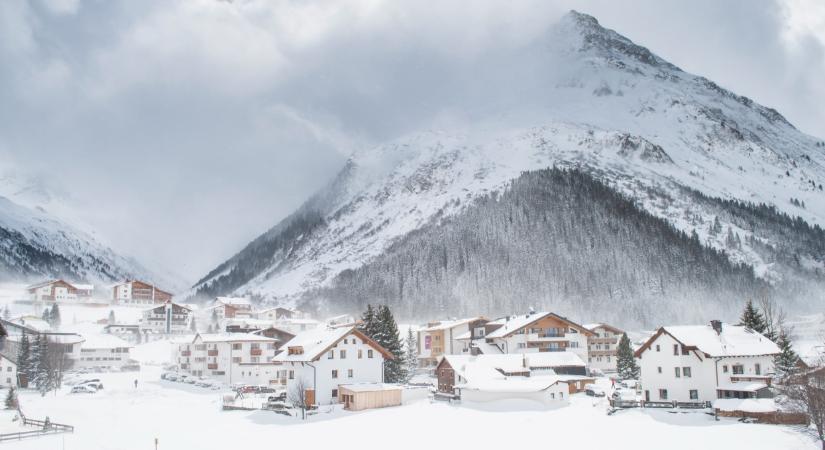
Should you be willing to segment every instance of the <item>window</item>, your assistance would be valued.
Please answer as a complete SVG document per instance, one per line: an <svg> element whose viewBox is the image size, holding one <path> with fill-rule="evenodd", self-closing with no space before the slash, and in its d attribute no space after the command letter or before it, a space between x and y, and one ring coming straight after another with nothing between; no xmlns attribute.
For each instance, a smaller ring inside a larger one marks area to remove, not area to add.
<svg viewBox="0 0 825 450"><path fill-rule="evenodd" d="M686 346L682 346L681 349L682 355L689 355L689 352Z"/></svg>
<svg viewBox="0 0 825 450"><path fill-rule="evenodd" d="M754 367L755 373L757 375L761 375L761 365L758 363L756 363Z"/></svg>
<svg viewBox="0 0 825 450"><path fill-rule="evenodd" d="M698 400L698 390L690 390L689 393L689 398L692 400Z"/></svg>
<svg viewBox="0 0 825 450"><path fill-rule="evenodd" d="M555 399L555 393L551 393L551 399Z"/></svg>
<svg viewBox="0 0 825 450"><path fill-rule="evenodd" d="M10 365L8 368L7 366L7 371L10 372L12 371L12 367Z"/></svg>
<svg viewBox="0 0 825 450"><path fill-rule="evenodd" d="M332 389L332 396L333 398L337 398L338 396L338 390L336 389Z"/></svg>
<svg viewBox="0 0 825 450"><path fill-rule="evenodd" d="M562 399L564 398L564 394L563 392L559 392L559 398Z"/></svg>
<svg viewBox="0 0 825 450"><path fill-rule="evenodd" d="M684 377L686 378L690 378L691 376L691 368L689 367L683 367L682 372Z"/></svg>
<svg viewBox="0 0 825 450"><path fill-rule="evenodd" d="M333 359L334 357L334 351L330 350L328 353L328 359Z"/></svg>
<svg viewBox="0 0 825 450"><path fill-rule="evenodd" d="M353 378L353 369L348 369L348 378Z"/></svg>
<svg viewBox="0 0 825 450"><path fill-rule="evenodd" d="M723 365L722 367L723 371L723 373L728 373L728 367L727 365Z"/></svg>
<svg viewBox="0 0 825 450"><path fill-rule="evenodd" d="M658 369L657 370L660 375L662 372L662 367L660 366L656 368Z"/></svg>
<svg viewBox="0 0 825 450"><path fill-rule="evenodd" d="M333 379L337 379L338 377L338 370L332 370L332 377Z"/></svg>
<svg viewBox="0 0 825 450"><path fill-rule="evenodd" d="M294 379L294 370L289 370L288 378L291 380Z"/></svg>
<svg viewBox="0 0 825 450"><path fill-rule="evenodd" d="M340 359L346 359L346 350L340 350L339 355L340 353Z"/></svg>
<svg viewBox="0 0 825 450"><path fill-rule="evenodd" d="M361 353L363 353L361 349L358 349L357 353L357 357L358 359L362 359L363 354Z"/></svg>
<svg viewBox="0 0 825 450"><path fill-rule="evenodd" d="M656 348L656 352L660 352L660 345L657 344L655 348Z"/></svg>
<svg viewBox="0 0 825 450"><path fill-rule="evenodd" d="M241 363L242 359L241 357L233 357L232 360L233 363Z"/></svg>
<svg viewBox="0 0 825 450"><path fill-rule="evenodd" d="M680 367L675 367L675 377L680 379L681 375Z"/></svg>
<svg viewBox="0 0 825 450"><path fill-rule="evenodd" d="M259 357L255 356L253 357L251 357L251 362L254 363L259 363Z"/></svg>
<svg viewBox="0 0 825 450"><path fill-rule="evenodd" d="M610 363L611 362L610 357L611 356L607 356L606 358L606 362Z"/></svg>
<svg viewBox="0 0 825 450"><path fill-rule="evenodd" d="M348 339L345 338L343 341L344 344L348 344Z"/></svg>
<svg viewBox="0 0 825 450"><path fill-rule="evenodd" d="M568 343L568 347L573 348L577 348L579 347L579 343L575 341L572 341Z"/></svg>
<svg viewBox="0 0 825 450"><path fill-rule="evenodd" d="M678 344L674 344L673 347L673 355L679 355L679 346Z"/></svg>
<svg viewBox="0 0 825 450"><path fill-rule="evenodd" d="M521 342L517 344L517 348L524 349L522 348L526 348L526 343Z"/></svg>
<svg viewBox="0 0 825 450"><path fill-rule="evenodd" d="M667 400L668 398L668 393L666 389L659 389L659 396L660 400Z"/></svg>
<svg viewBox="0 0 825 450"><path fill-rule="evenodd" d="M732 366L732 373L735 375L739 375L744 374L744 369L743 365L739 364Z"/></svg>
<svg viewBox="0 0 825 450"><path fill-rule="evenodd" d="M369 358L373 358L373 350L371 349L369 349L367 353L367 357Z"/></svg>

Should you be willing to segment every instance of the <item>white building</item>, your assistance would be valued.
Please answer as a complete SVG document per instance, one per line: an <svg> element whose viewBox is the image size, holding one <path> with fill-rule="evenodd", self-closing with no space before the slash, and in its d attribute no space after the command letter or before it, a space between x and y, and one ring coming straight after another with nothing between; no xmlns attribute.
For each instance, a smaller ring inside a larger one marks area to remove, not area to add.
<svg viewBox="0 0 825 450"><path fill-rule="evenodd" d="M51 301L62 302L66 302L90 299L93 294L94 286L89 284L84 284L70 283L60 279L46 281L26 287L30 298L34 302L47 302Z"/></svg>
<svg viewBox="0 0 825 450"><path fill-rule="evenodd" d="M434 367L442 355L469 354L470 348L470 342L474 339L483 339L485 335L485 324L489 321L482 317L467 318L432 322L418 331L419 365L423 367Z"/></svg>
<svg viewBox="0 0 825 450"><path fill-rule="evenodd" d="M0 387L8 388L17 386L17 364L9 358L1 354L0 355Z"/></svg>
<svg viewBox="0 0 825 450"><path fill-rule="evenodd" d="M140 331L144 333L165 334L184 334L190 332L190 328L192 317L192 311L188 307L168 301L161 305L144 310L140 322Z"/></svg>
<svg viewBox="0 0 825 450"><path fill-rule="evenodd" d="M339 385L346 384L383 382L383 373L384 359L393 358L391 354L374 341L353 327L339 327L318 329L301 333L286 343L274 361L281 365L281 375L286 381L288 392L292 392L302 386L306 390L307 403L321 405L339 402Z"/></svg>
<svg viewBox="0 0 825 450"><path fill-rule="evenodd" d="M272 322L273 326L296 335L303 332L321 328L324 325L319 321L309 318L281 318Z"/></svg>
<svg viewBox="0 0 825 450"><path fill-rule="evenodd" d="M73 364L72 369L76 370L81 369L85 370L100 371L121 370L127 366L133 366L137 363L131 360L130 355L130 351L133 345L115 336L106 334L87 334L82 338L84 339L80 346L80 355L75 360Z"/></svg>
<svg viewBox="0 0 825 450"><path fill-rule="evenodd" d="M595 323L582 325L594 334L588 338L588 364L591 369L597 369L605 373L617 372L617 367L616 360L618 344L620 339L624 332L619 329L604 323Z"/></svg>
<svg viewBox="0 0 825 450"><path fill-rule="evenodd" d="M194 376L201 376L215 379L228 384L278 384L277 367L271 362L277 351L277 340L262 335L242 333L219 333L215 334L197 334L191 339L180 339L176 341L174 359L180 370Z"/></svg>
<svg viewBox="0 0 825 450"><path fill-rule="evenodd" d="M588 352L587 339L594 334L584 327L566 318L550 312L533 312L517 316L509 316L486 323L486 342L496 347L502 353L564 352L572 352L578 355L583 361L588 361Z"/></svg>
<svg viewBox="0 0 825 450"><path fill-rule="evenodd" d="M148 283L136 280L128 280L124 282L117 284L112 287L112 301L124 305L151 305L162 304L171 300L173 296L171 293L162 290Z"/></svg>
<svg viewBox="0 0 825 450"><path fill-rule="evenodd" d="M765 337L743 326L738 326L712 321L710 325L662 327L635 352L641 371L641 382L646 401L708 402L720 398L749 398L760 392L766 393L774 370L774 357L780 350L774 343ZM754 383L762 384L760 388L755 389Z"/></svg>

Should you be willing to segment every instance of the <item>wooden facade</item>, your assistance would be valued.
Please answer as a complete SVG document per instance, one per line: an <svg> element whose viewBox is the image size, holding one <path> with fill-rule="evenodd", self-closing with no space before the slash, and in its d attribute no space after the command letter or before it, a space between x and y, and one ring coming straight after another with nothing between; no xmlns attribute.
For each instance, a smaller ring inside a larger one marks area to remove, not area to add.
<svg viewBox="0 0 825 450"><path fill-rule="evenodd" d="M345 409L354 411L395 406L401 405L402 401L402 390L400 386L396 388L387 388L377 383L375 390L365 389L355 389L349 388L345 385L339 386L339 402L343 404Z"/></svg>
<svg viewBox="0 0 825 450"><path fill-rule="evenodd" d="M437 387L438 392L450 394L454 394L455 378L455 371L446 358L443 358L437 366L436 369L436 374L438 382Z"/></svg>

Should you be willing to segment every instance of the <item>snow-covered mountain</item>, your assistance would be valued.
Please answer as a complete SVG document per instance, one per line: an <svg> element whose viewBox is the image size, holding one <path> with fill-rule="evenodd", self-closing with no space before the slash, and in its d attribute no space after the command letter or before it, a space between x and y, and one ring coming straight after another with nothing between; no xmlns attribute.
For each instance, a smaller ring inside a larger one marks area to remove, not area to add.
<svg viewBox="0 0 825 450"><path fill-rule="evenodd" d="M758 277L773 286L802 279L821 284L825 261L825 250L819 242L825 222L825 142L799 132L780 113L728 91L702 77L689 74L615 32L604 28L591 16L571 11L539 40L515 52L511 79L488 78L481 82L491 101L468 107L473 124L444 130L416 132L355 153L335 180L295 212L203 278L193 289L202 295L250 293L272 298L306 298L331 286L344 273L376 261L415 232L442 224L478 205L478 201L504 192L524 173L554 166L578 169L626 197L636 206L716 251L723 251L732 263L750 265ZM519 86L512 97L494 95L498 83ZM762 228L753 224L767 216ZM552 300L540 298L535 302L546 304Z"/></svg>
<svg viewBox="0 0 825 450"><path fill-rule="evenodd" d="M106 283L127 278L138 278L150 280L159 278L135 260L118 254L87 231L87 226L79 218L73 217L69 198L35 178L24 175L14 170L8 170L0 174L0 281L37 281L47 278L63 278L79 282Z"/></svg>

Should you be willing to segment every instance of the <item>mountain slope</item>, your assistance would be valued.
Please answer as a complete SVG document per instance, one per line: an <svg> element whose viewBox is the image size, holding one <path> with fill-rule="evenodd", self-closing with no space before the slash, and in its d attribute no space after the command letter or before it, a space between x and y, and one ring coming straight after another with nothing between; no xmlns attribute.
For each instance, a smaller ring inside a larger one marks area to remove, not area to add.
<svg viewBox="0 0 825 450"><path fill-rule="evenodd" d="M133 277L149 278L147 270L134 261L120 256L85 233L59 220L40 209L32 209L19 205L4 197L0 197L0 281L25 281L40 280L44 278L64 278L75 281L106 282Z"/></svg>
<svg viewBox="0 0 825 450"><path fill-rule="evenodd" d="M473 125L449 130L416 132L354 154L337 179L290 216L198 282L193 290L199 294L252 293L267 297L292 299L330 283L342 271L356 269L383 255L395 243L439 219L453 216L477 207L476 200L505 189L524 172L555 166L580 168L644 210L690 236L695 232L701 244L724 253L735 266L742 263L752 266L759 277L776 287L800 279L817 281L817 272L825 268L825 257L819 247L807 245L797 230L784 237L804 252L804 267L791 268L764 249L776 246L777 233L754 228L736 217L732 200L766 205L813 226L825 224L825 150L816 139L799 132L776 111L734 94L701 77L687 73L613 31L605 29L589 16L571 11L541 39L515 52L509 80L484 79L486 93L518 85L513 95L491 96L488 104L467 106ZM740 245L728 245L727 233L739 235ZM482 56L478 73L486 73Z"/></svg>

